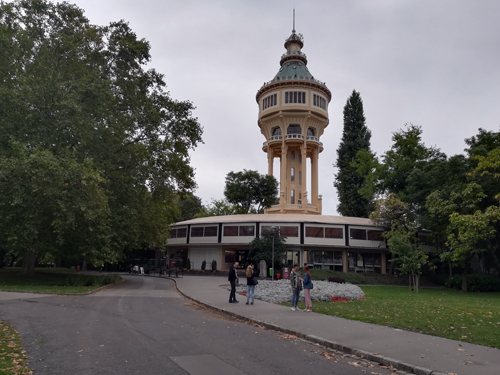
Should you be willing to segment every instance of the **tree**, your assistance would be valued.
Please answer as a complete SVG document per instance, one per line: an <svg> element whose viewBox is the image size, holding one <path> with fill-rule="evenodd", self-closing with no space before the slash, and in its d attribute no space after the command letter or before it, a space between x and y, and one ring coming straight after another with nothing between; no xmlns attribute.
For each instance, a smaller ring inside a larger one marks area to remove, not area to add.
<svg viewBox="0 0 500 375"><path fill-rule="evenodd" d="M273 270L281 269L285 260L286 250L285 246L286 238L281 236L278 227L269 231L262 231L260 238L255 238L250 244L249 258L258 262L265 259L267 265L272 265ZM272 264L272 257L273 241L274 243L274 264Z"/></svg>
<svg viewBox="0 0 500 375"><path fill-rule="evenodd" d="M154 70L144 69L151 59L149 42L139 39L125 21L115 22L103 27L90 24L79 7L66 3L55 4L46 0L18 1L0 4L0 154L10 166L18 157L20 165L9 169L12 173L29 164L23 161L38 152L55 167L44 172L48 181L52 172L55 179L69 161L86 167L102 179L100 186L108 206L106 225L108 229L107 246L95 245L80 254L102 261L117 261L125 250L164 245L168 234L168 226L175 214L175 196L178 191L190 191L195 187L194 172L190 165L189 153L201 140L202 130L196 119L192 117L193 103L173 100L165 90L163 76ZM75 228L85 227L84 215L76 215L73 226L58 227L66 233L49 233L47 237L36 239L45 243L47 238L58 238L43 248L54 254L70 254L84 242L99 244L100 236L95 231L79 232ZM10 240L5 245L19 256L31 254L31 248L23 249ZM6 207L0 213L0 222L16 213L21 207ZM18 239L24 236L18 227L10 225L7 239ZM17 195L28 196L33 187L28 184L19 184ZM60 211L65 212L72 203L61 199ZM27 217L31 217L31 205L24 206ZM19 156L19 145L25 150L26 156ZM83 171L77 178L83 184Z"/></svg>
<svg viewBox="0 0 500 375"><path fill-rule="evenodd" d="M387 197L377 200L374 213L369 217L373 222L382 227L388 228L383 235L388 241L390 251L394 255L391 262L397 265L401 273L409 275L410 279L410 290L413 284L415 292L418 293L422 268L427 265L431 266L427 253L422 247L418 239L418 233L421 229L415 215L411 210L409 205L397 198L396 194L389 194Z"/></svg>
<svg viewBox="0 0 500 375"><path fill-rule="evenodd" d="M213 198L211 202L205 206L202 206L198 213L195 217L203 217L218 216L233 215L238 213L238 208L231 204L227 200L223 199L217 200Z"/></svg>
<svg viewBox="0 0 500 375"><path fill-rule="evenodd" d="M371 196L362 196L358 191L364 186L367 173L357 173L356 167L353 164L356 159L357 153L362 150L367 153L371 153L370 146L371 133L365 123L366 121L363 108L363 103L359 93L354 90L348 99L343 111L344 125L342 138L337 151L337 160L334 166L339 169L334 182L339 201L337 210L341 215L357 217L368 217L373 209L373 200Z"/></svg>
<svg viewBox="0 0 500 375"><path fill-rule="evenodd" d="M174 222L179 222L189 220L195 218L200 212L203 206L201 199L190 192L178 196L178 200L177 207L179 212L174 216Z"/></svg>
<svg viewBox="0 0 500 375"><path fill-rule="evenodd" d="M498 251L498 242L495 237L499 236L496 226L500 221L500 194L496 194L493 204L484 202L491 202L490 198L483 190L482 186L478 183L485 178L490 178L494 180L500 178L500 151L496 147L485 156L479 155L473 157L477 163L477 167L470 175L473 180L461 191L445 194L438 190L429 195L427 202L427 207L433 217L437 217L444 221L448 221L446 228L448 249L441 254L441 259L449 261L456 265L463 267L462 291L467 293L467 278L468 268L473 255L485 253L489 251L498 267L498 260L495 252ZM492 182L488 182L489 187Z"/></svg>
<svg viewBox="0 0 500 375"><path fill-rule="evenodd" d="M244 170L240 172L229 172L226 177L226 182L224 194L228 202L237 207L237 213L241 214L256 213L263 213L265 208L269 208L274 204L278 204L278 181L271 175L261 175L256 171L248 170Z"/></svg>

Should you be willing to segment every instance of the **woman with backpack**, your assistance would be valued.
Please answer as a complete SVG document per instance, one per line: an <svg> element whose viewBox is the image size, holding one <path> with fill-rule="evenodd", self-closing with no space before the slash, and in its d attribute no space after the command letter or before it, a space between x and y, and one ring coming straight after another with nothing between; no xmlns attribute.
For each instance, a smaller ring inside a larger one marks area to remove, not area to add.
<svg viewBox="0 0 500 375"><path fill-rule="evenodd" d="M252 305L254 304L255 292L255 286L258 282L255 277L256 275L253 264L251 264L247 267L246 271L247 281L247 300L246 305L249 305L250 293L252 297L252 300L250 304Z"/></svg>

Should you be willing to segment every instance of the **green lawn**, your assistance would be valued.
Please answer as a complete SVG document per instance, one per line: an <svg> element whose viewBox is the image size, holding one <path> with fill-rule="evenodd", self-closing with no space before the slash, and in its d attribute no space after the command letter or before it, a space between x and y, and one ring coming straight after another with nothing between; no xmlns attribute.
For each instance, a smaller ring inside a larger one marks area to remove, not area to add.
<svg viewBox="0 0 500 375"><path fill-rule="evenodd" d="M25 291L33 292L56 293L64 294L67 293L82 293L91 291L101 286L118 282L120 279L120 275L88 275L78 274L74 272L68 272L62 273L52 269L38 269L35 277L29 278L19 276L19 269L0 269L0 290Z"/></svg>
<svg viewBox="0 0 500 375"><path fill-rule="evenodd" d="M445 288L427 289L421 289L418 294L410 293L407 287L391 287L361 286L366 295L365 300L352 302L313 302L313 311L344 318L405 329L467 342L500 348L500 293L463 293ZM300 308L305 306L302 302Z"/></svg>
<svg viewBox="0 0 500 375"><path fill-rule="evenodd" d="M26 360L25 353L21 345L21 341L18 335L10 325L4 321L0 319L0 375L32 374L32 371L26 367Z"/></svg>

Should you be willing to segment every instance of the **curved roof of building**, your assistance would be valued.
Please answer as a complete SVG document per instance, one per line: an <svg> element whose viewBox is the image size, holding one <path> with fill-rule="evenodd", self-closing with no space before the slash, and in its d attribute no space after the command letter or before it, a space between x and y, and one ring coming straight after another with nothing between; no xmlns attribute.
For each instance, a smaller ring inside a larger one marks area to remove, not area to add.
<svg viewBox="0 0 500 375"><path fill-rule="evenodd" d="M173 226L184 225L192 225L220 223L264 222L276 223L277 222L301 222L323 224L344 224L368 226L377 226L368 218L349 217L322 215L294 214L247 214L245 215L235 215L217 216L198 218L190 220L174 223Z"/></svg>
<svg viewBox="0 0 500 375"><path fill-rule="evenodd" d="M282 65L280 69L273 79L274 80L278 79L282 80L289 79L312 79L314 78L304 63L299 61L294 60L286 62Z"/></svg>

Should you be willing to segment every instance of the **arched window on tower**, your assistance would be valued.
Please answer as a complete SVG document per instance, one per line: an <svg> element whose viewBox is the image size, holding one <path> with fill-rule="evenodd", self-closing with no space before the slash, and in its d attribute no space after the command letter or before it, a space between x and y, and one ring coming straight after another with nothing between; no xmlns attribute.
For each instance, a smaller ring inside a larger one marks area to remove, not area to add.
<svg viewBox="0 0 500 375"><path fill-rule="evenodd" d="M293 125L289 125L287 129L287 135L301 135L302 131L301 130L301 126L297 124L291 124Z"/></svg>
<svg viewBox="0 0 500 375"><path fill-rule="evenodd" d="M315 132L315 128L309 127L307 130L307 137L314 137L316 136Z"/></svg>
<svg viewBox="0 0 500 375"><path fill-rule="evenodd" d="M272 137L275 139L281 139L282 135L282 131L280 127L276 127L272 129Z"/></svg>

